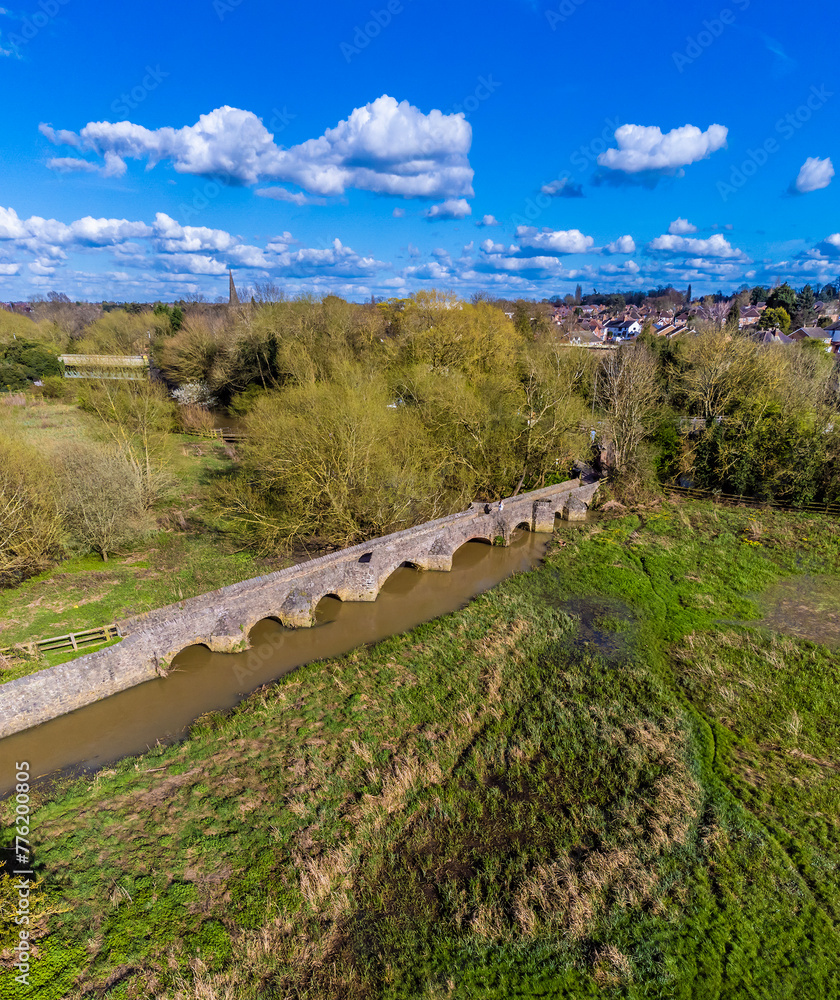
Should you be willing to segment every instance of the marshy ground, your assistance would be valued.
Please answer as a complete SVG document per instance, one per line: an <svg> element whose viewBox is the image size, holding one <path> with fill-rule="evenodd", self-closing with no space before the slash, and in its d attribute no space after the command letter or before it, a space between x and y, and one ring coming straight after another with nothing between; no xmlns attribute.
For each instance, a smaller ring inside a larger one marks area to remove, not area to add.
<svg viewBox="0 0 840 1000"><path fill-rule="evenodd" d="M840 583L840 524L827 518L675 502L645 512L563 528L564 539L538 571L512 578L461 611L340 659L310 665L258 693L229 715L203 716L188 739L44 794L32 822L39 874L37 952L29 995L0 972L0 997L219 998L505 998L514 997L821 998L835 995L840 978L840 681L831 588ZM780 587L796 588L785 605Z"/></svg>

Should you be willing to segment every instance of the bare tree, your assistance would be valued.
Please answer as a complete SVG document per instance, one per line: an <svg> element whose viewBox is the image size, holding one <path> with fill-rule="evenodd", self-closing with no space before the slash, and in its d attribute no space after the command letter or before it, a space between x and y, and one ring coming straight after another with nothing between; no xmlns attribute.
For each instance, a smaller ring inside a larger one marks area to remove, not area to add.
<svg viewBox="0 0 840 1000"><path fill-rule="evenodd" d="M0 433L0 581L9 582L42 570L57 556L60 550L63 532L49 467L36 450L20 440Z"/></svg>
<svg viewBox="0 0 840 1000"><path fill-rule="evenodd" d="M688 399L707 420L724 414L741 398L757 387L757 381L763 382L766 375L770 375L774 369L761 364L757 352L757 345L742 338L731 339L721 331L713 332L709 331L685 342L683 358L687 363L680 377L680 384Z"/></svg>
<svg viewBox="0 0 840 1000"><path fill-rule="evenodd" d="M633 343L610 353L599 368L597 388L599 401L606 414L607 431L614 450L613 466L615 471L622 472L630 468L635 460L639 446L650 428L650 421L659 403L660 390L657 378L657 360L646 344Z"/></svg>
<svg viewBox="0 0 840 1000"><path fill-rule="evenodd" d="M72 540L81 548L98 552L104 561L120 546L131 541L143 530L144 524L142 495L133 467L116 448L98 447L78 443L60 453L59 475L63 519Z"/></svg>

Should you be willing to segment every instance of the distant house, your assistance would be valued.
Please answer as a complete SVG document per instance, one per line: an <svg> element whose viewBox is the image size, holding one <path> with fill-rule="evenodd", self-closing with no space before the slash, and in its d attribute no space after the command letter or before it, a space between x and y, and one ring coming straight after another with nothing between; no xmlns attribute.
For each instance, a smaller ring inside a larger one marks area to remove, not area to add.
<svg viewBox="0 0 840 1000"><path fill-rule="evenodd" d="M604 327L604 332L607 337L614 340L629 340L635 338L640 333L642 328L640 322L635 320L614 320L607 323Z"/></svg>
<svg viewBox="0 0 840 1000"><path fill-rule="evenodd" d="M589 330L578 328L571 332L569 336L569 341L572 346L593 346L600 343L602 339L593 332Z"/></svg>
<svg viewBox="0 0 840 1000"><path fill-rule="evenodd" d="M828 348L827 348L831 353L840 354L840 330L834 330L832 333Z"/></svg>
<svg viewBox="0 0 840 1000"><path fill-rule="evenodd" d="M761 316L761 311L755 306L749 306L742 311L739 318L739 328L743 328L747 326L751 326L757 324Z"/></svg>
<svg viewBox="0 0 840 1000"><path fill-rule="evenodd" d="M818 301L814 307L815 312L820 319L827 318L835 323L840 317L840 310L837 303L829 303Z"/></svg>
<svg viewBox="0 0 840 1000"><path fill-rule="evenodd" d="M793 342L793 337L784 334L779 328L773 328L764 330L756 330L749 335L756 341L761 344L779 343L788 344Z"/></svg>
<svg viewBox="0 0 840 1000"><path fill-rule="evenodd" d="M831 349L830 347L833 332L826 328L816 327L801 327L790 334L790 339L796 341L813 340L817 340L825 342L827 351Z"/></svg>

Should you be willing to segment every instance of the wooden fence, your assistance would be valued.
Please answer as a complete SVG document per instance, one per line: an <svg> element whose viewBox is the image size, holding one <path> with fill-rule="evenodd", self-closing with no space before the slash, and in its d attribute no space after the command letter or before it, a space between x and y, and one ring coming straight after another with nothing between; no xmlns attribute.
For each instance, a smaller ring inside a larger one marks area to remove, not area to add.
<svg viewBox="0 0 840 1000"><path fill-rule="evenodd" d="M55 637L18 644L12 647L0 648L0 655L11 656L21 649L36 652L54 652L66 649L78 650L96 644L100 644L116 638L122 638L117 624L112 624L61 636Z"/></svg>
<svg viewBox="0 0 840 1000"><path fill-rule="evenodd" d="M246 436L243 432L237 431L231 428L215 428L203 433L208 436L228 442L233 443L240 442L246 440Z"/></svg>
<svg viewBox="0 0 840 1000"><path fill-rule="evenodd" d="M711 500L717 502L792 511L797 511L826 514L834 516L840 516L840 502L795 504L774 500L763 500L748 496L727 494L715 491L669 485L663 485L662 490L692 499Z"/></svg>

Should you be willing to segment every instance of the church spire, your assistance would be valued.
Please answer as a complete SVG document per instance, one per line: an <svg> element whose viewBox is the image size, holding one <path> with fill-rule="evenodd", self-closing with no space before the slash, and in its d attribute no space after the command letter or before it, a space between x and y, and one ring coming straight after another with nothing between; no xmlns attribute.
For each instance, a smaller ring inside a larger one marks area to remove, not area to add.
<svg viewBox="0 0 840 1000"><path fill-rule="evenodd" d="M229 269L230 284L229 299L229 305L232 306L240 304L235 285L231 269Z"/></svg>

